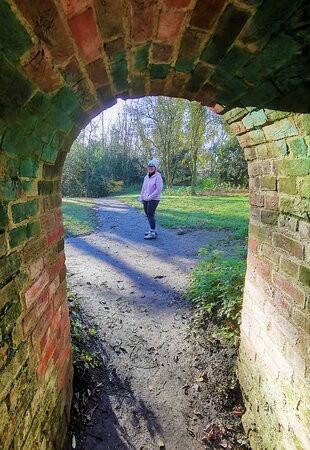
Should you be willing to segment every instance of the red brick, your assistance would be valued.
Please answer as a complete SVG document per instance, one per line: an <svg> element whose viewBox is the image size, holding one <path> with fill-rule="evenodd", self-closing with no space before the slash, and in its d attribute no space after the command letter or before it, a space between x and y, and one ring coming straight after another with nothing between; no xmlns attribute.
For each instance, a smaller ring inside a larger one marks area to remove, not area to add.
<svg viewBox="0 0 310 450"><path fill-rule="evenodd" d="M164 95L166 81L165 80L153 79L155 80L151 80L150 87L150 92L149 94L150 96L154 95Z"/></svg>
<svg viewBox="0 0 310 450"><path fill-rule="evenodd" d="M157 38L160 40L174 40L178 37L179 33L184 17L184 12L170 11L162 12L160 16L158 30Z"/></svg>
<svg viewBox="0 0 310 450"><path fill-rule="evenodd" d="M173 54L173 50L174 50L173 46L169 44L164 44L154 43L153 45L152 52L152 56L153 62L160 63L164 62L165 63L170 62Z"/></svg>
<svg viewBox="0 0 310 450"><path fill-rule="evenodd" d="M48 328L42 337L40 341L40 348L42 353L43 351L46 346L46 345L50 340L51 336L51 332L50 328Z"/></svg>
<svg viewBox="0 0 310 450"><path fill-rule="evenodd" d="M49 286L48 289L48 295L51 299L57 290L59 286L60 282L59 276L57 276L52 282Z"/></svg>
<svg viewBox="0 0 310 450"><path fill-rule="evenodd" d="M48 213L41 216L40 218L41 224L41 230L47 232L51 230L55 227L55 218L53 213L52 212L48 212Z"/></svg>
<svg viewBox="0 0 310 450"><path fill-rule="evenodd" d="M102 59L99 59L87 65L86 68L90 78L93 84L96 89L108 83L110 81L109 80L105 65Z"/></svg>
<svg viewBox="0 0 310 450"><path fill-rule="evenodd" d="M274 300L275 305L280 312L281 312L283 316L288 317L290 316L292 310L292 306L291 299L290 299L284 294L279 290L275 291Z"/></svg>
<svg viewBox="0 0 310 450"><path fill-rule="evenodd" d="M303 307L304 307L305 300L305 296L304 292L287 278L281 274L274 272L273 276L273 280L274 284L278 287L285 293L297 304Z"/></svg>
<svg viewBox="0 0 310 450"><path fill-rule="evenodd" d="M50 325L50 329L51 333L54 333L57 327L60 322L61 318L61 306L57 311L53 318L51 323Z"/></svg>
<svg viewBox="0 0 310 450"><path fill-rule="evenodd" d="M37 320L37 316L32 317L32 319L35 325L36 325L32 333L32 342L35 347L39 344L42 338L42 337L49 326L53 316L53 308L52 304L48 304L47 308L42 316L38 322Z"/></svg>
<svg viewBox="0 0 310 450"><path fill-rule="evenodd" d="M52 356L55 349L55 339L53 339L49 344L46 349L40 362L36 372L38 380L39 379L40 379L42 375L43 375L50 360Z"/></svg>
<svg viewBox="0 0 310 450"><path fill-rule="evenodd" d="M49 296L48 297L48 292L43 293L37 301L35 306L37 319L38 318L43 314L43 313L46 309L48 304Z"/></svg>
<svg viewBox="0 0 310 450"><path fill-rule="evenodd" d="M65 14L69 16L80 13L81 12L90 6L91 6L91 0L60 0L61 3L63 7Z"/></svg>
<svg viewBox="0 0 310 450"><path fill-rule="evenodd" d="M190 23L193 26L203 29L207 30L211 30L221 11L223 7L227 0L198 0L195 7L194 11L193 11Z"/></svg>
<svg viewBox="0 0 310 450"><path fill-rule="evenodd" d="M155 13L156 3L152 0L145 0L141 8L141 0L130 0L131 8L132 35L133 42L137 43L141 43L146 41L152 37L155 21Z"/></svg>
<svg viewBox="0 0 310 450"><path fill-rule="evenodd" d="M165 0L165 4L167 8L183 8L188 6L191 2L191 0Z"/></svg>
<svg viewBox="0 0 310 450"><path fill-rule="evenodd" d="M40 277L27 291L25 295L25 297L26 307L29 308L36 300L49 282L49 277L48 275L45 271Z"/></svg>
<svg viewBox="0 0 310 450"><path fill-rule="evenodd" d="M64 228L63 224L61 224L59 225L48 233L48 245L50 245L59 240L63 238L64 232Z"/></svg>
<svg viewBox="0 0 310 450"><path fill-rule="evenodd" d="M69 36L59 15L53 0L36 1L32 0L15 0L15 3L22 13L25 19L29 22L38 38L46 45L52 55L53 63L57 65L61 65L69 60L74 53L74 50Z"/></svg>
<svg viewBox="0 0 310 450"><path fill-rule="evenodd" d="M36 50L32 52L28 61L24 66L24 69L30 79L42 90L47 93L51 93L59 89L62 85L63 81L61 77L53 68L50 62L47 58L43 50Z"/></svg>
<svg viewBox="0 0 310 450"><path fill-rule="evenodd" d="M254 253L257 253L257 250L260 244L259 242L252 238L250 238L248 242L248 249Z"/></svg>
<svg viewBox="0 0 310 450"><path fill-rule="evenodd" d="M54 296L53 299L54 310L56 310L58 309L60 304L66 300L66 284L64 281L59 287Z"/></svg>
<svg viewBox="0 0 310 450"><path fill-rule="evenodd" d="M63 252L59 255L59 256L57 260L49 269L50 279L55 279L55 278L63 267L64 267L65 261L65 256Z"/></svg>
<svg viewBox="0 0 310 450"><path fill-rule="evenodd" d="M273 233L273 244L283 250L290 254L291 256L295 256L300 259L303 259L304 251L304 246L297 241L296 241L282 234L277 233Z"/></svg>
<svg viewBox="0 0 310 450"><path fill-rule="evenodd" d="M218 93L218 89L208 83L205 83L200 90L198 99L201 104L203 105L210 106L213 104L216 97Z"/></svg>
<svg viewBox="0 0 310 450"><path fill-rule="evenodd" d="M83 59L86 64L96 60L100 58L101 54L102 43L100 38L98 32L92 8L90 8L79 15L74 16L68 21L72 34L79 49L81 55Z"/></svg>
<svg viewBox="0 0 310 450"><path fill-rule="evenodd" d="M43 271L44 264L43 263L43 258L41 257L39 258L33 262L31 264L29 268L31 279L37 278L39 274Z"/></svg>

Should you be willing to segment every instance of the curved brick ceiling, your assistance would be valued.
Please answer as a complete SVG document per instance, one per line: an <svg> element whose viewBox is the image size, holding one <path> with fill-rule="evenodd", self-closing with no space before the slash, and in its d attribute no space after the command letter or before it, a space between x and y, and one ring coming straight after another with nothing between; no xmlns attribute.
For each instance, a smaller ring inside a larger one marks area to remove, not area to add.
<svg viewBox="0 0 310 450"><path fill-rule="evenodd" d="M0 2L0 116L4 117L33 96L37 88L50 96L66 85L75 93L79 104L70 98L64 108L81 127L102 109L112 105L117 97L127 98L162 94L196 99L220 112L223 106L228 109L234 106L254 106L302 112L309 112L309 96L306 91L309 80L309 57L307 53L306 26L309 7L308 2L300 0L242 0L236 1L212 0L19 0ZM62 94L60 102L67 102Z"/></svg>

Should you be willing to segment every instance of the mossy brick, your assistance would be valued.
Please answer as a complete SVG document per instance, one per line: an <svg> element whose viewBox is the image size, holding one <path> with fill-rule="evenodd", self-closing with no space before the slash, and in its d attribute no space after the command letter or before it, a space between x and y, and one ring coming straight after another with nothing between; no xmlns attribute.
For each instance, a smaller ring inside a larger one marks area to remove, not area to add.
<svg viewBox="0 0 310 450"><path fill-rule="evenodd" d="M30 130L26 127L16 127L16 125L8 127L5 132L3 140L2 145L3 150L8 153L12 153L18 156L31 156L34 154L40 154L42 150L43 145L39 140L34 133L29 134Z"/></svg>
<svg viewBox="0 0 310 450"><path fill-rule="evenodd" d="M7 174L9 178L17 178L19 175L19 158L14 155L10 155L7 159Z"/></svg>
<svg viewBox="0 0 310 450"><path fill-rule="evenodd" d="M181 72L185 73L189 73L193 71L194 67L194 60L190 60L178 59L175 64L175 70Z"/></svg>
<svg viewBox="0 0 310 450"><path fill-rule="evenodd" d="M39 195L51 195L54 191L54 182L51 180L46 180L42 181L39 181L38 185Z"/></svg>
<svg viewBox="0 0 310 450"><path fill-rule="evenodd" d="M246 108L242 108L236 107L238 108L234 108L228 111L222 116L226 122L230 123L229 124L233 122L238 121L248 114L247 110Z"/></svg>
<svg viewBox="0 0 310 450"><path fill-rule="evenodd" d="M7 2L2 1L0 4L0 51L5 54L8 59L12 61L17 62L22 55L29 49L32 47L32 42L30 37L25 29L19 21L14 13L11 9Z"/></svg>
<svg viewBox="0 0 310 450"><path fill-rule="evenodd" d="M80 127L84 128L90 121L90 117L89 116L84 110L82 107L78 106L78 107L74 109L70 115L70 117L73 121L75 125L76 124Z"/></svg>
<svg viewBox="0 0 310 450"><path fill-rule="evenodd" d="M17 108L24 104L30 97L35 87L6 59L0 51L0 65L1 69L0 76L0 106L1 116L7 118L16 112Z"/></svg>
<svg viewBox="0 0 310 450"><path fill-rule="evenodd" d="M14 223L18 223L26 219L27 218L35 216L37 212L38 207L37 200L27 202L14 204L11 208L12 210L12 215Z"/></svg>
<svg viewBox="0 0 310 450"><path fill-rule="evenodd" d="M296 137L287 140L289 150L291 154L298 157L301 156L307 156L307 147L303 138L301 137Z"/></svg>
<svg viewBox="0 0 310 450"><path fill-rule="evenodd" d="M270 158L279 157L283 157L287 155L288 154L288 150L287 143L285 139L281 139L283 140L279 140L267 143L269 155Z"/></svg>
<svg viewBox="0 0 310 450"><path fill-rule="evenodd" d="M262 190L269 190L274 191L276 190L277 182L276 177L272 176L264 176L260 178L260 185Z"/></svg>
<svg viewBox="0 0 310 450"><path fill-rule="evenodd" d="M70 114L79 104L78 100L76 96L72 91L72 90L67 87L63 87L56 93L52 99L52 103L58 108L62 110L64 112L68 114Z"/></svg>
<svg viewBox="0 0 310 450"><path fill-rule="evenodd" d="M27 239L27 226L25 225L16 228L10 231L9 236L10 247L13 249L23 244Z"/></svg>
<svg viewBox="0 0 310 450"><path fill-rule="evenodd" d="M140 97L145 95L145 81L143 76L137 76L133 78L131 82L131 88L132 96L135 97Z"/></svg>
<svg viewBox="0 0 310 450"><path fill-rule="evenodd" d="M288 116L292 114L289 112L272 110L270 109L264 109L265 113L266 117L267 115L268 120L273 121L273 122L279 120Z"/></svg>
<svg viewBox="0 0 310 450"><path fill-rule="evenodd" d="M9 179L4 181L0 181L0 200L8 201L17 199L18 198L21 192L21 186L19 180Z"/></svg>
<svg viewBox="0 0 310 450"><path fill-rule="evenodd" d="M27 235L28 239L30 239L34 237L38 237L40 234L41 229L40 225L40 221L33 221L35 222L28 223L27 226Z"/></svg>
<svg viewBox="0 0 310 450"><path fill-rule="evenodd" d="M151 79L162 79L166 78L170 66L167 64L152 64L150 67L150 75Z"/></svg>
<svg viewBox="0 0 310 450"><path fill-rule="evenodd" d="M300 193L302 197L310 198L310 180L308 177L307 179L303 179L301 185Z"/></svg>
<svg viewBox="0 0 310 450"><path fill-rule="evenodd" d="M146 70L147 69L149 56L150 43L149 42L144 45L137 47L135 51L135 69L138 71L142 72Z"/></svg>
<svg viewBox="0 0 310 450"><path fill-rule="evenodd" d="M22 192L27 196L36 196L38 193L38 186L37 181L29 180L22 180Z"/></svg>
<svg viewBox="0 0 310 450"><path fill-rule="evenodd" d="M38 138L44 143L46 144L50 143L54 135L54 128L51 124L44 120L40 120L36 125L35 133Z"/></svg>
<svg viewBox="0 0 310 450"><path fill-rule="evenodd" d="M233 78L238 71L240 71L241 67L243 66L253 58L251 54L245 51L241 48L237 46L233 46L217 67L215 72L210 79L211 83L222 85L224 81L228 82L232 78Z"/></svg>
<svg viewBox="0 0 310 450"><path fill-rule="evenodd" d="M195 68L190 79L186 85L186 89L191 92L194 92L199 90L205 83L209 78L213 71L214 70L207 67L202 64L198 64Z"/></svg>
<svg viewBox="0 0 310 450"><path fill-rule="evenodd" d="M26 106L27 112L28 110L31 114L35 114L40 118L40 122L47 116L50 110L51 106L51 99L45 94L39 91L29 100L25 106Z"/></svg>
<svg viewBox="0 0 310 450"><path fill-rule="evenodd" d="M50 105L46 118L51 125L62 133L67 134L70 132L73 126L73 123L70 117L59 109L54 106L55 105Z"/></svg>
<svg viewBox="0 0 310 450"><path fill-rule="evenodd" d="M270 125L266 126L263 128L266 138L271 141L285 138L299 134L298 133L298 131L294 124L292 120L285 118Z"/></svg>
<svg viewBox="0 0 310 450"><path fill-rule="evenodd" d="M20 266L20 255L16 252L4 257L0 259L0 288L1 288L6 285L11 278L15 275L16 275L19 270Z"/></svg>
<svg viewBox="0 0 310 450"><path fill-rule="evenodd" d="M0 234L0 257L1 257L6 254L7 250L7 244L5 236L5 234Z"/></svg>
<svg viewBox="0 0 310 450"><path fill-rule="evenodd" d="M117 94L118 93L123 92L128 90L128 81L127 79L128 75L128 71L127 62L128 61L124 60L119 62L113 63L110 67L112 77L114 86Z"/></svg>
<svg viewBox="0 0 310 450"><path fill-rule="evenodd" d="M310 173L310 158L301 158L297 159L288 159L280 160L278 165L280 174L286 176L284 175L291 176L302 176L309 175Z"/></svg>
<svg viewBox="0 0 310 450"><path fill-rule="evenodd" d="M238 9L232 4L228 4L221 16L215 32L207 44L201 55L201 60L213 64L217 64L225 55L228 49L233 43L245 24L249 17L249 13L247 11Z"/></svg>
<svg viewBox="0 0 310 450"><path fill-rule="evenodd" d="M262 130L254 130L247 133L237 137L242 147L254 146L265 142L265 138L264 134Z"/></svg>
<svg viewBox="0 0 310 450"><path fill-rule="evenodd" d="M27 360L29 357L29 351L28 344L24 343L18 348L7 365L5 371L1 371L0 382L0 402L10 393L11 387L20 371L22 370L25 365Z"/></svg>
<svg viewBox="0 0 310 450"><path fill-rule="evenodd" d="M228 86L227 86L225 90L219 92L219 94L217 98L218 101L223 103L224 104L228 102L234 102L241 97L248 88L243 81L236 77L235 77L230 80L230 81Z"/></svg>
<svg viewBox="0 0 310 450"><path fill-rule="evenodd" d="M256 54L256 56L249 65L243 68L242 72L247 81L255 85L259 83L262 78L266 78L271 74L282 66L291 56L295 54L298 47L298 43L288 35L282 34L282 35L274 37L261 51Z"/></svg>
<svg viewBox="0 0 310 450"><path fill-rule="evenodd" d="M298 115L294 115L294 120L298 129L299 129L300 133L309 134L310 134L310 114L296 114Z"/></svg>
<svg viewBox="0 0 310 450"><path fill-rule="evenodd" d="M8 204L6 203L0 203L0 230L3 230L8 223Z"/></svg>
<svg viewBox="0 0 310 450"><path fill-rule="evenodd" d="M302 266L300 266L299 275L299 280L301 283L309 288L310 288L310 267Z"/></svg>
<svg viewBox="0 0 310 450"><path fill-rule="evenodd" d="M20 177L31 178L36 178L38 175L39 169L39 165L38 161L35 161L31 159L25 159L20 162L20 164L19 173Z"/></svg>
<svg viewBox="0 0 310 450"><path fill-rule="evenodd" d="M5 402L1 402L0 407L0 435L2 435L4 430L6 426L9 421L10 417L7 406Z"/></svg>
<svg viewBox="0 0 310 450"><path fill-rule="evenodd" d="M284 193L290 195L295 195L297 192L296 177L287 177L283 178L279 178L278 183L278 189L279 193Z"/></svg>
<svg viewBox="0 0 310 450"><path fill-rule="evenodd" d="M272 225L276 225L278 220L279 214L279 213L275 211L265 210L263 209L261 212L261 222L265 224Z"/></svg>
<svg viewBox="0 0 310 450"><path fill-rule="evenodd" d="M16 302L6 307L6 309L2 314L0 320L0 329L5 337L6 336L7 336L9 332L13 329L16 322L21 313L22 308L20 302Z"/></svg>
<svg viewBox="0 0 310 450"><path fill-rule="evenodd" d="M58 152L58 148L51 144L45 146L42 153L42 160L47 163L53 163L56 161Z"/></svg>
<svg viewBox="0 0 310 450"><path fill-rule="evenodd" d="M267 122L267 118L264 112L265 111L261 109L261 110L252 112L242 119L242 121L244 125L247 129L250 129L261 126Z"/></svg>

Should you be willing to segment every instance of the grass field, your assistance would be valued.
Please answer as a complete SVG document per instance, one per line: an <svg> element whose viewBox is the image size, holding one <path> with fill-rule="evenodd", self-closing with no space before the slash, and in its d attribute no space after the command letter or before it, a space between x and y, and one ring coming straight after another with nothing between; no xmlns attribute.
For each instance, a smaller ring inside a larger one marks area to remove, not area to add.
<svg viewBox="0 0 310 450"><path fill-rule="evenodd" d="M171 194L164 193L156 213L156 217L161 225L170 228L202 228L228 230L232 232L232 237L238 239L246 239L247 235L249 216L249 203L247 195L243 195L199 196L191 196L177 195L177 190ZM142 206L137 201L139 193L138 190L128 191L115 195L115 197L125 202L142 210Z"/></svg>
<svg viewBox="0 0 310 450"><path fill-rule="evenodd" d="M65 237L81 235L89 233L96 227L97 223L96 211L94 209L94 202L92 199L82 198L63 198L62 203L63 218L65 231Z"/></svg>

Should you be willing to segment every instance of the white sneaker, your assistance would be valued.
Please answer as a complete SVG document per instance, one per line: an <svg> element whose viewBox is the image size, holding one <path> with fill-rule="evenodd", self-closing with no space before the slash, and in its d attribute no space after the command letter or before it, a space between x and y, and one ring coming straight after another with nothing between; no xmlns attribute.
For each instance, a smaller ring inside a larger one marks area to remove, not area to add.
<svg viewBox="0 0 310 450"><path fill-rule="evenodd" d="M150 230L144 233L145 236L151 233L152 233L152 230ZM156 238L157 236L157 231L153 231L154 234L155 232Z"/></svg>
<svg viewBox="0 0 310 450"><path fill-rule="evenodd" d="M144 236L144 239L148 240L155 239L156 239L157 235L157 233L155 232L150 232Z"/></svg>

